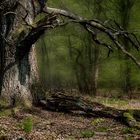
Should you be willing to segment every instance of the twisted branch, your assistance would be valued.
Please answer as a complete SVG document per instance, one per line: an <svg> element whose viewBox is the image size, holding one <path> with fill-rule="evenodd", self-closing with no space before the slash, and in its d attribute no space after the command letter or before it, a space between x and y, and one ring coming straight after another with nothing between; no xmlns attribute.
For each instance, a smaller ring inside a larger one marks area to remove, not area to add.
<svg viewBox="0 0 140 140"><path fill-rule="evenodd" d="M114 22L119 29L111 28L112 27L107 27L106 24L102 23L102 22L95 19L91 20L89 20L73 13L65 10L55 8L45 7L43 11L43 12L48 14L53 13L66 17L73 20L68 21L71 22L75 22L81 24L88 32L92 34L92 37L94 41L98 44L105 46L109 49L109 53L113 51L113 49L110 44L105 43L98 40L95 35L94 29L96 29L103 33L105 33L110 39L117 48L118 49L119 49L126 55L133 60L136 65L140 68L140 63L136 57L125 49L125 46L120 42L118 38L124 38L128 41L129 41L138 51L140 47L140 43L138 39L134 33L129 33L129 32L124 30L118 23L114 21ZM133 36L135 40L134 40L129 36Z"/></svg>

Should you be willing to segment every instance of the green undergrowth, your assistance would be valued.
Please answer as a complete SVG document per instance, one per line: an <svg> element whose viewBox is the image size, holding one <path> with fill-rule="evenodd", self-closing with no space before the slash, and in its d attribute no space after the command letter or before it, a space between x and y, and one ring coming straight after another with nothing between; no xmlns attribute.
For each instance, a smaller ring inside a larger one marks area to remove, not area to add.
<svg viewBox="0 0 140 140"><path fill-rule="evenodd" d="M91 121L93 122L90 122L94 125L104 122L106 120L103 118L97 118Z"/></svg>
<svg viewBox="0 0 140 140"><path fill-rule="evenodd" d="M75 137L81 137L81 138L90 138L93 137L95 135L95 132L94 131L87 128L86 129L76 129L74 130L74 135ZM73 139L74 137L72 137ZM71 137L70 138L71 138ZM70 140L71 140L71 139Z"/></svg>
<svg viewBox="0 0 140 140"><path fill-rule="evenodd" d="M128 106L129 105L129 101L127 100L120 99L116 98L111 98L99 97L94 98L96 99L92 99L95 101L103 104L107 106L115 106L119 108L119 107Z"/></svg>
<svg viewBox="0 0 140 140"><path fill-rule="evenodd" d="M137 123L133 116L134 115L128 112L124 112L126 113L123 113L123 117L124 117L126 122L127 122L129 126L133 126Z"/></svg>
<svg viewBox="0 0 140 140"><path fill-rule="evenodd" d="M126 98L126 99L115 98L103 97L99 96L95 97L91 97L90 95L89 99L92 101L100 103L106 106L113 107L119 109L128 109L132 110L130 109L135 109L139 110L140 108L140 103L139 105L140 101L139 99L131 99L131 100Z"/></svg>
<svg viewBox="0 0 140 140"><path fill-rule="evenodd" d="M123 113L124 120L130 127L140 129L140 110L129 110Z"/></svg>
<svg viewBox="0 0 140 140"><path fill-rule="evenodd" d="M135 140L133 138L128 135L126 135L125 137L124 135L124 140Z"/></svg>
<svg viewBox="0 0 140 140"><path fill-rule="evenodd" d="M11 111L11 109L3 109L5 110L1 110L0 113L0 117L9 116L12 114Z"/></svg>
<svg viewBox="0 0 140 140"><path fill-rule="evenodd" d="M96 131L101 132L108 132L108 128L105 126L101 126L99 127L98 127Z"/></svg>
<svg viewBox="0 0 140 140"><path fill-rule="evenodd" d="M63 140L76 140L74 136L68 136L68 137Z"/></svg>
<svg viewBox="0 0 140 140"><path fill-rule="evenodd" d="M95 132L87 129L82 131L81 132L81 136L84 138L89 138L94 136L95 134Z"/></svg>
<svg viewBox="0 0 140 140"><path fill-rule="evenodd" d="M33 127L33 120L31 116L27 116L29 117L25 117L18 125L21 129L27 133L30 133L32 131Z"/></svg>
<svg viewBox="0 0 140 140"><path fill-rule="evenodd" d="M126 127L122 129L122 134L131 134L140 135L140 130L139 130L135 128Z"/></svg>

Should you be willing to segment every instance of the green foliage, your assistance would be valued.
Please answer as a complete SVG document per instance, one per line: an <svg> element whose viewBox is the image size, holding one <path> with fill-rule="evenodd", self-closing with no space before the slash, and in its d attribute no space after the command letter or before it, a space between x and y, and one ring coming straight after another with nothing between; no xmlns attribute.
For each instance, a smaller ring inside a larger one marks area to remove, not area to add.
<svg viewBox="0 0 140 140"><path fill-rule="evenodd" d="M123 108L128 106L129 105L129 101L128 100L124 100L120 99L113 97L115 98L107 98L101 97L103 98L98 97L100 98L94 98L93 100L97 101L98 102L107 106L111 106L119 108ZM108 94L108 96L109 96L109 95Z"/></svg>
<svg viewBox="0 0 140 140"><path fill-rule="evenodd" d="M96 118L98 119L94 119L92 122L93 126L94 125L101 123L105 121L103 118Z"/></svg>
<svg viewBox="0 0 140 140"><path fill-rule="evenodd" d="M130 128L126 127L122 129L122 133L125 134L129 134L130 132Z"/></svg>
<svg viewBox="0 0 140 140"><path fill-rule="evenodd" d="M139 129L126 127L122 129L122 133L125 134L131 134L140 135L140 131L138 130Z"/></svg>
<svg viewBox="0 0 140 140"><path fill-rule="evenodd" d="M25 117L19 125L26 133L30 133L32 131L33 127L33 122L32 117Z"/></svg>
<svg viewBox="0 0 140 140"><path fill-rule="evenodd" d="M76 140L74 136L68 136L70 137L65 138L65 140Z"/></svg>
<svg viewBox="0 0 140 140"><path fill-rule="evenodd" d="M139 121L137 122L137 118L139 118L139 115L136 114L139 113L139 111L135 110L134 111L129 110L128 112L125 112L123 113L123 116L127 124L131 127L135 129L135 128L140 128L140 124ZM136 119L134 118L135 115L137 117ZM138 119L138 120L140 120ZM136 111L136 112L135 112Z"/></svg>
<svg viewBox="0 0 140 140"><path fill-rule="evenodd" d="M1 111L0 112L0 117L4 116L8 116L11 115L11 109L6 109Z"/></svg>
<svg viewBox="0 0 140 140"><path fill-rule="evenodd" d="M133 116L134 115L128 112L124 112L126 113L123 113L123 115L126 120L125 121L131 126L135 126L136 122L136 121Z"/></svg>
<svg viewBox="0 0 140 140"><path fill-rule="evenodd" d="M81 134L83 138L88 138L93 137L95 133L92 131L87 129L82 131L81 130Z"/></svg>
<svg viewBox="0 0 140 140"><path fill-rule="evenodd" d="M124 138L124 140L133 140L133 138L128 135L127 134Z"/></svg>
<svg viewBox="0 0 140 140"><path fill-rule="evenodd" d="M38 43L38 49L37 47L38 56L38 60L40 72L40 76L44 84L48 87L77 87L77 84L80 80L81 84L85 83L81 80L85 79L88 83L92 74L91 71L93 65L94 67L95 53L95 44L92 42L91 37L82 27L72 23L62 28L57 28L47 32ZM90 19L97 18L103 21L107 19L117 20L116 21L122 24L122 21L126 22L127 21L126 25L128 30L139 30L140 26L139 22L140 16L139 11L140 11L138 2L134 3L133 7L128 8L128 7L123 8L127 1L122 2L121 0L110 0L112 1L105 0L101 0L98 2L95 0L83 0L79 1L71 0L52 0L47 2L47 4L53 7L57 7L68 10L88 18ZM98 87L101 89L105 89L107 92L114 89L119 92L123 94L123 89L125 86L125 71L126 63L128 63L131 69L130 79L130 83L133 90L139 90L140 82L140 72L134 64L128 59L124 59L124 57L119 51L115 51L108 59L107 54L107 49L101 46L97 46L102 49L100 49L99 74ZM99 34L100 39L105 42L109 42L108 38L103 34ZM76 59L78 55L77 51L81 52L81 57L80 55L78 62L81 64L77 64ZM134 50L130 50L133 54L139 57L139 53ZM45 16L42 14L37 17L36 21L41 19ZM125 13L126 11L129 18L125 20L122 19L126 18ZM111 20L106 25L113 24ZM78 82L77 78L78 80L77 75L81 78ZM91 59L93 61L88 61ZM82 63L82 67L80 69L81 65Z"/></svg>
<svg viewBox="0 0 140 140"><path fill-rule="evenodd" d="M108 128L103 126L102 127L98 127L97 130L97 131L102 132L107 132L108 130Z"/></svg>
<svg viewBox="0 0 140 140"><path fill-rule="evenodd" d="M130 128L130 133L137 135L140 135L140 130L135 128Z"/></svg>

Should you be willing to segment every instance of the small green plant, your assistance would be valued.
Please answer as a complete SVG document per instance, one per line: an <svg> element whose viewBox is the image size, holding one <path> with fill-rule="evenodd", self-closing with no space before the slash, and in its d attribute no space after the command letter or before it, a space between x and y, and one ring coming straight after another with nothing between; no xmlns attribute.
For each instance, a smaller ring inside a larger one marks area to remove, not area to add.
<svg viewBox="0 0 140 140"><path fill-rule="evenodd" d="M9 109L4 110L0 111L0 117L7 116L11 115L11 110Z"/></svg>
<svg viewBox="0 0 140 140"><path fill-rule="evenodd" d="M135 128L130 128L130 132L133 134L138 135L140 135L140 133L139 129Z"/></svg>
<svg viewBox="0 0 140 140"><path fill-rule="evenodd" d="M134 115L128 112L124 112L126 113L123 113L123 118L124 116L125 120L129 125L129 126L133 126L137 125L137 123L134 117L132 116Z"/></svg>
<svg viewBox="0 0 140 140"><path fill-rule="evenodd" d="M102 132L107 132L108 130L108 128L106 127L99 127L97 130L97 131Z"/></svg>
<svg viewBox="0 0 140 140"><path fill-rule="evenodd" d="M25 118L24 118L20 126L21 126L23 130L27 133L30 133L31 132L33 128L33 124L32 117L27 117Z"/></svg>
<svg viewBox="0 0 140 140"><path fill-rule="evenodd" d="M133 140L133 138L132 138L128 135L127 134L124 138L124 140Z"/></svg>
<svg viewBox="0 0 140 140"><path fill-rule="evenodd" d="M88 138L93 137L95 133L93 131L89 130L83 130L81 133L82 137L84 138Z"/></svg>
<svg viewBox="0 0 140 140"><path fill-rule="evenodd" d="M98 118L93 120L92 121L93 126L94 125L98 124L105 121L104 120L103 118Z"/></svg>
<svg viewBox="0 0 140 140"><path fill-rule="evenodd" d="M66 138L64 139L66 140L75 140L75 137L74 136L70 136Z"/></svg>
<svg viewBox="0 0 140 140"><path fill-rule="evenodd" d="M131 134L140 135L140 131L138 129L134 128L131 128L127 127L122 129L123 134Z"/></svg>
<svg viewBox="0 0 140 140"><path fill-rule="evenodd" d="M125 134L129 134L130 132L130 128L126 127L122 129L122 133Z"/></svg>

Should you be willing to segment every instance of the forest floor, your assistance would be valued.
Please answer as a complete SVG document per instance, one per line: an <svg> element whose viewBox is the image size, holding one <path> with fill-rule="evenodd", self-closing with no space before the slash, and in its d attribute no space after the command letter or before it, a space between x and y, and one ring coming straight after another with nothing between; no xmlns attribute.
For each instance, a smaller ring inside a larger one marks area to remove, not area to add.
<svg viewBox="0 0 140 140"><path fill-rule="evenodd" d="M84 116L82 116L79 111L79 113L68 114L64 113L47 111L40 108L33 108L32 111L27 110L17 111L16 115L15 117L11 115L11 113L9 109L1 111L0 114L0 140L140 140L140 131L135 129L130 128L110 118L92 118L94 117L88 118ZM109 106L121 109L140 109L140 100L125 100L106 98L100 97L94 98L94 102L95 101L99 102L107 106ZM88 100L93 100L92 98L93 97L88 97L87 96Z"/></svg>

